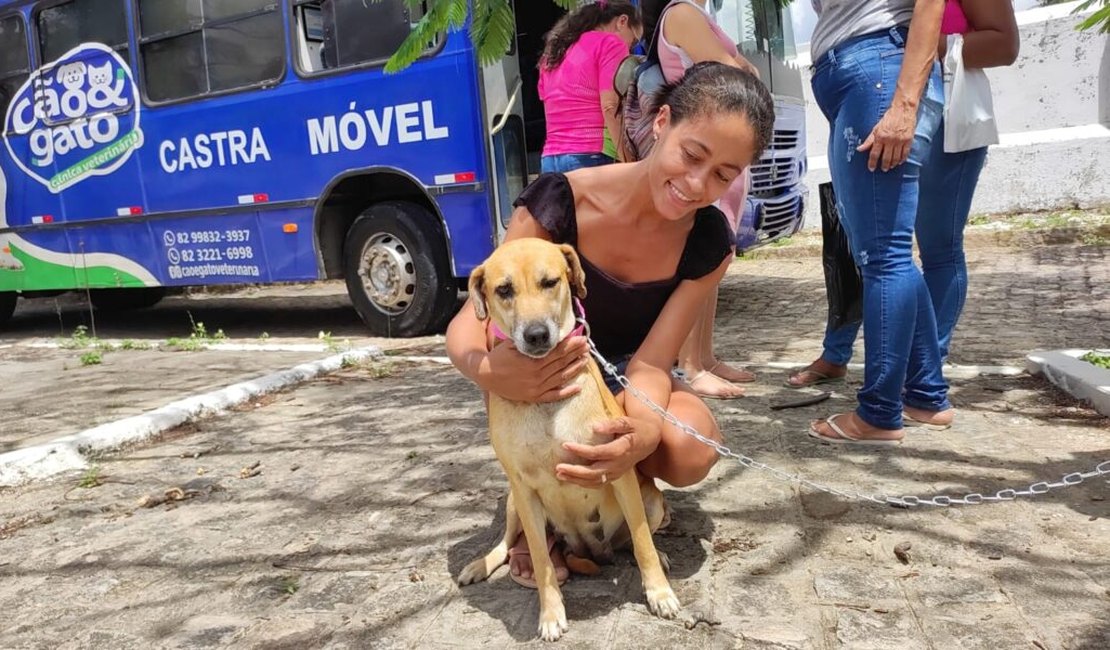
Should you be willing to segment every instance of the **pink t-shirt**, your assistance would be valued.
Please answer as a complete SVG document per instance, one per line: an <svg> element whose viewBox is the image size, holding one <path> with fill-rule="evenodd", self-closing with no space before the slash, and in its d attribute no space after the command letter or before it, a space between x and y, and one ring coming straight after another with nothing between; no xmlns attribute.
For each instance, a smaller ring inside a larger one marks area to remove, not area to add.
<svg viewBox="0 0 1110 650"><path fill-rule="evenodd" d="M970 25L962 9L960 0L947 0L942 20L941 33L946 35L953 34L963 34L970 31Z"/></svg>
<svg viewBox="0 0 1110 650"><path fill-rule="evenodd" d="M629 55L629 47L614 32L590 31L583 34L576 43L569 48L562 62L552 71L541 67L538 86L539 96L544 105L546 120L546 138L542 155L602 153L605 127L601 106L600 93L605 90L612 90L614 77L619 64Z"/></svg>

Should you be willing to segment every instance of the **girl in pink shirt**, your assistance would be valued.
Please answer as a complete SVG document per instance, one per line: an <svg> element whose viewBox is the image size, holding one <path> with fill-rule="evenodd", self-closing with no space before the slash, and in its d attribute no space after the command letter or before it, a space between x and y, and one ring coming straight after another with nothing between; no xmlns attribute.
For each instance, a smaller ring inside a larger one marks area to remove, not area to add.
<svg viewBox="0 0 1110 650"><path fill-rule="evenodd" d="M544 104L546 123L546 137L541 164L541 172L563 172L614 161L603 153L605 129L618 133L618 98L613 81L618 66L629 54L631 45L641 38L642 24L638 8L627 0L601 0L577 9L562 18L547 36L545 50L540 62L539 95Z"/></svg>

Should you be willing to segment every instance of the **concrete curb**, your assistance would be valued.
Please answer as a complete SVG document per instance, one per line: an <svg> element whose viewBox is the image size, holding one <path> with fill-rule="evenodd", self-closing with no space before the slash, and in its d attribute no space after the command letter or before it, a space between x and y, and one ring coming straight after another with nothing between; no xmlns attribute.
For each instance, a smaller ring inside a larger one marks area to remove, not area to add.
<svg viewBox="0 0 1110 650"><path fill-rule="evenodd" d="M1102 415L1110 416L1110 371L1078 359L1090 350L1072 350L1035 351L1027 355L1027 370L1032 374L1042 374L1051 382L1078 399L1087 401ZM1098 352L1110 352L1110 350L1098 350Z"/></svg>
<svg viewBox="0 0 1110 650"><path fill-rule="evenodd" d="M356 349L235 384L210 392L178 400L149 412L102 425L45 443L0 454L0 486L15 486L68 471L88 468L87 454L117 448L125 444L140 442L195 419L216 414L265 394L280 390L341 368L345 361L357 361L382 355L379 347L371 346Z"/></svg>

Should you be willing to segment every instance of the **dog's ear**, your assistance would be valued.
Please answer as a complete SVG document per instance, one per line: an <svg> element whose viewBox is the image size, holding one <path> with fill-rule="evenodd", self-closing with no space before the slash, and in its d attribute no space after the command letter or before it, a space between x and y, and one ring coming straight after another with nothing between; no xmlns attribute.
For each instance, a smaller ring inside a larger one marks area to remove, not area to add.
<svg viewBox="0 0 1110 650"><path fill-rule="evenodd" d="M472 271L469 277L469 283L468 287L470 300L473 304L477 318L481 321L487 320L488 314L488 307L485 294L485 271L484 266L480 265Z"/></svg>
<svg viewBox="0 0 1110 650"><path fill-rule="evenodd" d="M579 258L574 248L566 244L561 244L560 249L563 254L568 266L568 279L574 295L581 299L586 297L585 276L584 272L581 266Z"/></svg>

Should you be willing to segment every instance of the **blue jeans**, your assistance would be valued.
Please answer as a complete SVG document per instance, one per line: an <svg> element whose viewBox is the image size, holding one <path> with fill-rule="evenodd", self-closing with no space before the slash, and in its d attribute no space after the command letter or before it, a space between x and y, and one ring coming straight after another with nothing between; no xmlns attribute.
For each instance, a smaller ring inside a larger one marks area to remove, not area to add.
<svg viewBox="0 0 1110 650"><path fill-rule="evenodd" d="M541 173L558 172L563 173L586 167L595 167L615 162L611 157L601 153L585 153L581 154L564 154L541 156Z"/></svg>
<svg viewBox="0 0 1110 650"><path fill-rule="evenodd" d="M815 98L831 127L828 158L841 219L863 281L863 317L865 352L864 383L858 394L857 416L872 426L887 429L901 429L903 404L931 411L949 409L948 386L942 374L936 320L927 286L912 257L912 241L918 206L920 174L942 117L943 90L938 63L934 64L918 113L915 135L908 161L887 172L868 170L868 153L856 151L891 105L905 50L905 30L895 29L850 40L826 53L816 64L812 82Z"/></svg>
<svg viewBox="0 0 1110 650"><path fill-rule="evenodd" d="M976 186L987 155L987 147L956 153L944 153L943 148L943 123L921 172L919 202L915 228L924 276L936 317L939 347L942 361L948 358L951 339L966 299L968 280L963 243L963 235ZM859 323L836 329L826 329L822 358L831 364L843 366L851 359L853 345L858 333Z"/></svg>

